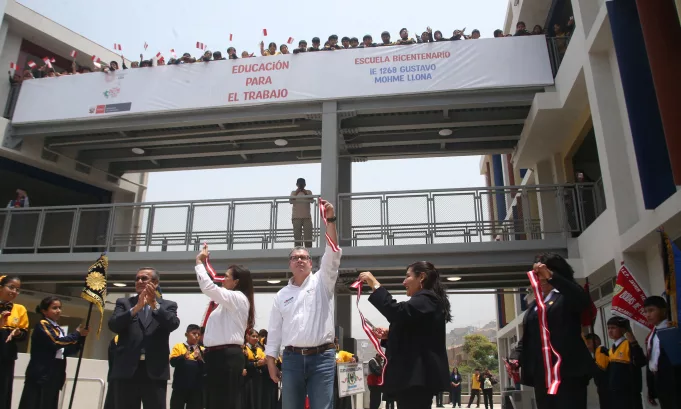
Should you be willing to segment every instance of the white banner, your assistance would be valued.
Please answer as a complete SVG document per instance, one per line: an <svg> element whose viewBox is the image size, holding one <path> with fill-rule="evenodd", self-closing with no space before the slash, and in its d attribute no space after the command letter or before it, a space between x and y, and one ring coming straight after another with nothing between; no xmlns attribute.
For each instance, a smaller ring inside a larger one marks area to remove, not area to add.
<svg viewBox="0 0 681 409"><path fill-rule="evenodd" d="M339 397L344 397L354 395L365 392L365 383L362 363L337 363L337 373Z"/></svg>
<svg viewBox="0 0 681 409"><path fill-rule="evenodd" d="M544 35L497 39L484 39L310 53L122 70L109 74L97 73L30 80L23 83L13 118L14 123L86 119L142 113L201 110L209 108L396 95L462 90L471 90L552 85L553 79Z"/></svg>

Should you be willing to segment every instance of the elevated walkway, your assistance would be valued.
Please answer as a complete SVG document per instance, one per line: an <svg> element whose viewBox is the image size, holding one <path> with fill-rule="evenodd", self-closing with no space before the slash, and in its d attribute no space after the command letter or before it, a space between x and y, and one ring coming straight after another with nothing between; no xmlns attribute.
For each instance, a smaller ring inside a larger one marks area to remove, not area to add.
<svg viewBox="0 0 681 409"><path fill-rule="evenodd" d="M166 202L0 210L2 262L4 270L20 274L26 286L54 285L79 290L86 267L102 252L108 251L111 263L109 274L110 291L126 291L126 287L114 287L114 282L132 286L130 280L139 267L151 265L163 272L164 292L196 292L193 259L202 242L208 242L215 266L223 270L230 264L245 264L255 275L256 291L273 293L286 284L288 267L287 258L294 241L290 220L291 210L288 197L271 197L185 202ZM347 291L347 285L362 270L372 270L392 291L401 292L406 266L415 261L426 259L434 263L447 279L448 290L513 288L526 286L525 274L537 253L551 251L567 256L567 239L585 229L585 215L597 213L601 202L595 184L519 186L421 191L382 192L341 194L337 198L340 242L344 252L338 291ZM314 235L311 255L316 259L323 253L318 209L315 202L313 212ZM496 194L510 197L506 220L494 221L493 198Z"/></svg>

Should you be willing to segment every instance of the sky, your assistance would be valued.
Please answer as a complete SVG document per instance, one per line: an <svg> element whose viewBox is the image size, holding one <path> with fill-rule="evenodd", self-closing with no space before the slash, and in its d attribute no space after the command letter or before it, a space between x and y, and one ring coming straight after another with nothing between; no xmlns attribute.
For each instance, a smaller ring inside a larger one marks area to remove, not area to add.
<svg viewBox="0 0 681 409"><path fill-rule="evenodd" d="M408 28L412 37L431 27L450 37L453 30L466 28L466 33L479 28L483 37L491 37L494 30L503 26L509 0L454 0L423 5L417 2L405 1L375 1L345 0L329 7L312 0L243 2L204 0L119 0L112 2L94 2L90 0L19 0L23 5L111 50L115 42L121 44L126 58L137 59L145 42L150 44L144 58L148 58L160 51L168 56L172 47L178 54L185 52L200 54L195 45L197 41L205 43L211 51L219 50L226 54L226 48L232 46L241 51L256 52L261 41L281 43L293 36L295 45L301 38L311 43L311 38L317 36L323 40L330 35L361 37L370 33L376 42L384 30L391 31L394 39L401 28ZM296 165L151 173L146 201L187 200L268 196L283 196L295 189L295 179L305 176L310 190L318 194L320 185L320 164ZM479 171L479 156L467 157L374 161L352 164L352 192L456 188L484 186L485 182ZM448 328L485 324L495 318L494 298L490 295L450 295L454 319ZM190 323L198 323L208 300L201 294L174 295L173 299L179 303L179 315L184 327ZM273 295L261 294L256 296L256 324L258 328L267 327ZM359 306L370 321L379 326L387 326L386 322L363 296ZM366 339L361 329L358 315L353 306L352 336ZM171 344L183 340L183 331L175 331L171 337ZM268 36L263 38L262 29L267 29ZM193 259L186 264L192 269ZM407 296L397 296L398 302Z"/></svg>

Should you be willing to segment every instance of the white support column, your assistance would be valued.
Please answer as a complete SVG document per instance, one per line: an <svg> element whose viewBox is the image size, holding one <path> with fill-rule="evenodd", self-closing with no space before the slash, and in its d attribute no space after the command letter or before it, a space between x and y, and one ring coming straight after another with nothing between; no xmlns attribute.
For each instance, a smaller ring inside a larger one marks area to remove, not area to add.
<svg viewBox="0 0 681 409"><path fill-rule="evenodd" d="M335 101L323 102L322 111L322 126L321 161L321 186L320 191L321 197L337 206L338 184L339 121L337 111L337 104ZM320 246L324 248L325 244L323 237L325 233L324 223L320 223Z"/></svg>
<svg viewBox="0 0 681 409"><path fill-rule="evenodd" d="M537 199L538 213L540 220L541 229L543 233L543 238L555 237L559 237L563 235L565 210L561 208L557 205L562 202L559 197L559 191L546 189L537 193ZM549 185L554 184L554 160L544 160L536 164L534 173L536 185Z"/></svg>
<svg viewBox="0 0 681 409"><path fill-rule="evenodd" d="M347 197L344 201L339 200L336 204L338 208L338 222L337 226L339 230L339 243L341 247L349 246L352 245L351 235L352 221L352 202ZM352 193L352 159L348 157L339 158L338 167L338 194L348 193Z"/></svg>

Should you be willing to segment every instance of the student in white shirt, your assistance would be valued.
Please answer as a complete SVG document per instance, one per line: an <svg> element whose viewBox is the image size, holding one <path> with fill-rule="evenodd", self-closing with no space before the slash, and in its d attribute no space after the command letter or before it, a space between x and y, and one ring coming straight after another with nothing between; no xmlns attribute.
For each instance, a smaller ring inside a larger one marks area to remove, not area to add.
<svg viewBox="0 0 681 409"><path fill-rule="evenodd" d="M650 296L644 302L644 313L648 321L654 328L646 339L645 346L647 350L648 359L646 375L648 388L648 400L651 405L656 405L658 399L661 409L681 408L681 366L673 366L659 340L657 331L672 326L667 318L668 306L664 298L657 296Z"/></svg>
<svg viewBox="0 0 681 409"><path fill-rule="evenodd" d="M282 381L282 409L299 409L304 407L306 395L310 397L310 407L316 409L331 409L333 405L333 382L336 368L334 338L334 292L342 252L337 246L336 220L333 206L327 202L322 202L327 220L327 233L331 242L327 245L318 271L312 275L312 263L309 252L305 248L297 247L289 253L289 267L293 276L287 285L277 293L270 317L266 350L268 369L273 382ZM284 349L282 361L283 375L276 367L276 360L283 345Z"/></svg>
<svg viewBox="0 0 681 409"><path fill-rule="evenodd" d="M209 255L207 245L204 245L203 250L197 255L195 269L200 288L217 306L210 314L207 320L203 341L205 348L206 393L207 401L205 407L209 409L239 409L241 405L242 378L245 365L245 357L242 350L243 341L247 328L253 328L255 315L254 306L253 284L250 271L242 266L232 265L226 271L221 287L215 284L208 274L204 265Z"/></svg>

